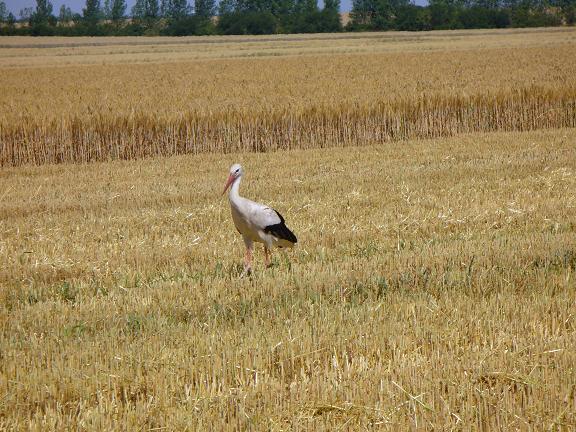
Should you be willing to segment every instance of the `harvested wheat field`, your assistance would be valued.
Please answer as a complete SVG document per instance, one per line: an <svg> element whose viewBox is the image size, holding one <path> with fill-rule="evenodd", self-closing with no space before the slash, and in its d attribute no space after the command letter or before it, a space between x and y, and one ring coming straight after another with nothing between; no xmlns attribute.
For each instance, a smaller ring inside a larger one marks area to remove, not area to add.
<svg viewBox="0 0 576 432"><path fill-rule="evenodd" d="M576 28L252 37L165 38L0 38L0 430L75 430L541 430L570 431L576 426ZM247 170L241 193L279 209L300 240L295 250L274 254L272 269L264 269L262 250L257 250L254 274L240 279L244 245L231 220L229 204L221 194L231 163L241 162Z"/></svg>
<svg viewBox="0 0 576 432"><path fill-rule="evenodd" d="M476 134L431 140L405 141L374 146L217 155L210 154L77 165L5 168L0 173L0 261L0 330L0 425L5 429L36 430L417 430L573 430L576 426L576 309L574 283L576 264L576 129L547 131ZM239 279L243 243L232 225L227 200L220 195L230 163L241 160L247 171L242 193L280 209L299 237L298 247L284 255L275 253L273 269L264 270L259 249L253 277Z"/></svg>

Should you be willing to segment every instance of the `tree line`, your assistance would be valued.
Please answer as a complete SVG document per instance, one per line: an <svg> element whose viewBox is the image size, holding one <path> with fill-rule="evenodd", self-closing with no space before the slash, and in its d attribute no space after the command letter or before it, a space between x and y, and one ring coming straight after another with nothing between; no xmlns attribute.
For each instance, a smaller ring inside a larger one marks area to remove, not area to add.
<svg viewBox="0 0 576 432"><path fill-rule="evenodd" d="M56 13L50 0L36 0L36 7L21 9L18 19L7 10L4 0L0 0L0 35L60 35L64 36L97 35L164 35L181 36L185 35L307 33L354 31L408 30L415 31L442 29L492 28L574 25L576 19L576 0L429 0L428 6L417 6L409 0L354 0L349 22L343 27L339 10L341 0L324 0L321 9L317 0L219 0L196 0L191 3L187 0L138 0L129 11L125 0L86 0L82 13L73 13L69 6L62 5Z"/></svg>
<svg viewBox="0 0 576 432"><path fill-rule="evenodd" d="M408 30L412 31L429 30L518 27L539 27L565 25L573 25L576 20L576 0L430 0L427 7L419 7L407 0L355 0L348 30Z"/></svg>

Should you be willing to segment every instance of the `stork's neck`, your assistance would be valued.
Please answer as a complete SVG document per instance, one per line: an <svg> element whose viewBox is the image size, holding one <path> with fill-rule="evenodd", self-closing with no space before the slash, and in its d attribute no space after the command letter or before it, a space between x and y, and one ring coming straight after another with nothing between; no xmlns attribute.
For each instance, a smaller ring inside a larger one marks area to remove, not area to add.
<svg viewBox="0 0 576 432"><path fill-rule="evenodd" d="M239 199L240 201L239 189L241 181L241 177L238 177L233 183L230 189L229 194L229 200L234 203L238 203Z"/></svg>

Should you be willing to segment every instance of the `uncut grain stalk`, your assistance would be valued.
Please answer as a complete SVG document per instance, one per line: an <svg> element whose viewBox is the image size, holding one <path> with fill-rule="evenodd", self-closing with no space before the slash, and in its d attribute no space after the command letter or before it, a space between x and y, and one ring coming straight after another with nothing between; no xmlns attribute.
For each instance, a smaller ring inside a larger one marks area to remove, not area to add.
<svg viewBox="0 0 576 432"><path fill-rule="evenodd" d="M187 112L177 118L137 114L128 117L98 114L86 119L76 118L40 123L28 116L16 125L0 124L0 166L71 162L85 162L115 159L132 159L190 153L264 152L282 149L336 147L418 138L430 138L450 136L459 133L499 131L519 131L576 126L576 87L553 89L532 87L524 89L473 96L438 95L381 102L371 106L345 105L317 107L296 111L286 108L275 111L252 112L247 110L212 113Z"/></svg>

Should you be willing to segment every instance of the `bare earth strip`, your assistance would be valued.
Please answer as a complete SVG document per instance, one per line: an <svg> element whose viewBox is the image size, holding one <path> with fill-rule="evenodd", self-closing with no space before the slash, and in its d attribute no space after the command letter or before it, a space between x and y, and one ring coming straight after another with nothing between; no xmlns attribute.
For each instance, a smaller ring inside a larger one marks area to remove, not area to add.
<svg viewBox="0 0 576 432"><path fill-rule="evenodd" d="M13 430L137 430L338 430L382 429L387 430L573 430L576 426L576 320L575 274L576 266L576 130L464 135L448 139L408 141L375 146L220 155L211 154L78 165L65 164L1 169L0 177L0 427ZM264 271L260 263L252 279L238 279L242 245L232 226L227 201L219 196L228 165L240 160L248 170L242 192L279 208L300 238L299 246L286 256L276 254L274 268Z"/></svg>

